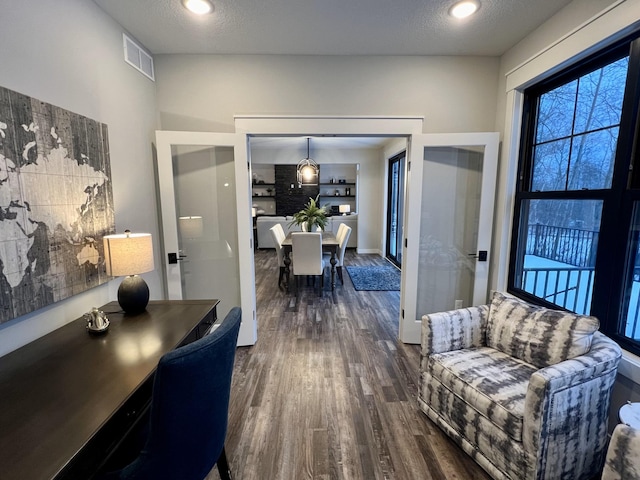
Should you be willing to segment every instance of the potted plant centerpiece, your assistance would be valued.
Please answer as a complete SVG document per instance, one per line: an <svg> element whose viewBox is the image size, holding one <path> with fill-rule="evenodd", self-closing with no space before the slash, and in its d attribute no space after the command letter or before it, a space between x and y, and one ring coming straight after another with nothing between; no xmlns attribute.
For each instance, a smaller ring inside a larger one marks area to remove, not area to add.
<svg viewBox="0 0 640 480"><path fill-rule="evenodd" d="M323 231L327 222L327 213L326 206L320 207L318 203L319 195L314 199L310 197L308 202L303 209L293 215L293 219L289 226L297 225L301 226L306 224L306 231L312 232L318 227Z"/></svg>

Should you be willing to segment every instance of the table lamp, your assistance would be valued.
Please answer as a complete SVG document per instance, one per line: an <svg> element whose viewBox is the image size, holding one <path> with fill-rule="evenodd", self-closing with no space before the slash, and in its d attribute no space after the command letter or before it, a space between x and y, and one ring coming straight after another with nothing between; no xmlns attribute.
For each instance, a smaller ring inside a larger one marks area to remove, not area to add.
<svg viewBox="0 0 640 480"><path fill-rule="evenodd" d="M342 204L344 205L339 205L339 212L343 214L341 215L348 215L346 214L350 213L350 205L348 204Z"/></svg>
<svg viewBox="0 0 640 480"><path fill-rule="evenodd" d="M124 234L107 235L103 237L107 274L111 276L126 276L119 286L117 297L121 308L128 313L139 313L145 310L149 300L149 289L146 283L138 274L154 270L153 246L151 234L145 233L132 233L127 229Z"/></svg>

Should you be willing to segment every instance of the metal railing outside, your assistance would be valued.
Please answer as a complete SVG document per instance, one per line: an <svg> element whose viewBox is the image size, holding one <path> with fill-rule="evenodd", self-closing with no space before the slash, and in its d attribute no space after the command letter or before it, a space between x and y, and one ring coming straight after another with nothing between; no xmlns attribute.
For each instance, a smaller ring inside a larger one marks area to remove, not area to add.
<svg viewBox="0 0 640 480"><path fill-rule="evenodd" d="M566 266L524 266L522 274L522 288L526 291L568 310L581 314L589 314L593 287L595 263L599 232L595 231L536 224L529 224L527 234L526 254L568 265ZM625 324L625 337L640 340L640 242L637 242L630 299Z"/></svg>
<svg viewBox="0 0 640 480"><path fill-rule="evenodd" d="M581 314L589 314L593 285L594 267L581 268L567 267L539 267L537 268L523 268L522 288L526 291L568 310Z"/></svg>
<svg viewBox="0 0 640 480"><path fill-rule="evenodd" d="M580 267L594 267L595 263L599 232L595 231L538 224L529 224L528 228L526 254L532 255Z"/></svg>

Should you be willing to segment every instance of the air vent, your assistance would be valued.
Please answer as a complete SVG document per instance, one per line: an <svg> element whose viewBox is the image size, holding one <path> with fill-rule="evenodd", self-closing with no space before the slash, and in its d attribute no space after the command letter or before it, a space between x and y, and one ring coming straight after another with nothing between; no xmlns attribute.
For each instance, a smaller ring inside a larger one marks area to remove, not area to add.
<svg viewBox="0 0 640 480"><path fill-rule="evenodd" d="M124 55L125 61L146 76L153 81L155 81L154 73L153 58L143 50L141 46L125 34L123 32L123 37Z"/></svg>

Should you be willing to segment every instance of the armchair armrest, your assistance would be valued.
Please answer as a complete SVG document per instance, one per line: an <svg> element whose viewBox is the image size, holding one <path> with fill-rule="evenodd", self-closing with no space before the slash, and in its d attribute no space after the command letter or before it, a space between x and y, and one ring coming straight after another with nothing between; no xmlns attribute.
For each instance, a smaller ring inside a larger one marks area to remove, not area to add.
<svg viewBox="0 0 640 480"><path fill-rule="evenodd" d="M421 352L422 356L467 348L484 346L485 342L487 320L489 309L488 304L467 308L424 315L422 321Z"/></svg>
<svg viewBox="0 0 640 480"><path fill-rule="evenodd" d="M622 351L615 342L599 332L595 332L591 348L588 353L539 370L531 376L526 396L523 429L523 442L526 451L537 455L538 471L545 471L549 478L562 478L567 468L580 477L576 472L601 468L602 455L585 455L586 450L593 452L594 443L598 444L595 451L604 453L607 437L607 425L611 390L614 383ZM577 423L581 428L575 429Z"/></svg>

